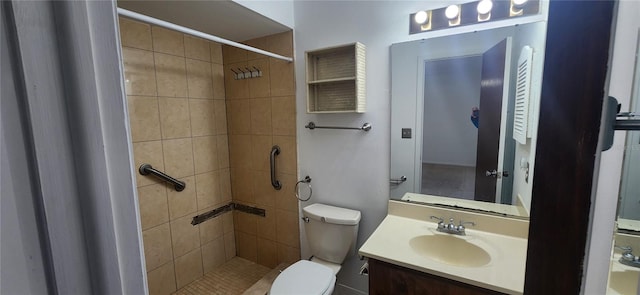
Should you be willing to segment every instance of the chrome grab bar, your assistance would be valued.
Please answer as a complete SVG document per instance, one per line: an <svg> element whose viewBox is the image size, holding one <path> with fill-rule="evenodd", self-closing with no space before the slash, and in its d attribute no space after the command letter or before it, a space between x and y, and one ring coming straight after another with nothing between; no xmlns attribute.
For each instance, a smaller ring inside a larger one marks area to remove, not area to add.
<svg viewBox="0 0 640 295"><path fill-rule="evenodd" d="M400 184L406 181L407 181L407 177L403 175L403 176L399 177L401 178L395 179L390 179L390 183L393 184Z"/></svg>
<svg viewBox="0 0 640 295"><path fill-rule="evenodd" d="M185 182L176 179L160 171L153 168L150 164L146 163L143 163L139 168L139 173L142 175L147 175L151 174L157 177L174 185L174 189L179 192L185 190L186 186Z"/></svg>
<svg viewBox="0 0 640 295"><path fill-rule="evenodd" d="M280 154L280 147L276 145L274 145L270 153L270 160L271 180L271 184L276 190L280 190L282 188L282 184L276 179L275 162L275 156Z"/></svg>

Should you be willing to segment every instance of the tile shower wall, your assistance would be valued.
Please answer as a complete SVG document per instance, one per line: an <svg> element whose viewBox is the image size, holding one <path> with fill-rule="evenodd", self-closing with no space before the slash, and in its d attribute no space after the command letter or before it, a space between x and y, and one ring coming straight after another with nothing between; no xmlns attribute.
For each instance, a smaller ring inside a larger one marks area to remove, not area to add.
<svg viewBox="0 0 640 295"><path fill-rule="evenodd" d="M193 216L231 202L231 176L230 172L222 52L221 45L173 31L126 19L120 18L120 25L125 75L125 84L133 145L144 248L150 294L168 294L182 287L236 255L233 215L228 213L195 226L190 225ZM186 182L186 190L179 192L150 176L138 175L137 168L143 163L149 163L155 168Z"/></svg>
<svg viewBox="0 0 640 295"><path fill-rule="evenodd" d="M234 226L238 256L272 268L282 262L293 262L299 260L300 256L298 217L298 203L294 194L297 166L296 140L294 64L229 46L223 46L231 174L233 197L234 202L258 207L266 210L266 217L258 216L234 211ZM243 42L249 45L286 56L292 56L293 52L292 32L290 31ZM276 190L271 186L269 158L271 147L278 144L282 152L276 157L277 177L283 185L282 190ZM262 77L240 80L235 80L232 70L251 68L255 67L262 70Z"/></svg>

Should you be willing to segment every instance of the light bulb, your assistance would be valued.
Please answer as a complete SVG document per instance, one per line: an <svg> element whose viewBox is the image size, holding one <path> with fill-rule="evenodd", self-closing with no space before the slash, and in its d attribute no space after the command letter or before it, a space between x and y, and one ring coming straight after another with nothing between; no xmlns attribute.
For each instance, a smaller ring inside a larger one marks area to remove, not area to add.
<svg viewBox="0 0 640 295"><path fill-rule="evenodd" d="M426 23L428 19L428 15L426 11L418 11L414 16L415 23L422 24Z"/></svg>
<svg viewBox="0 0 640 295"><path fill-rule="evenodd" d="M457 5L451 5L447 7L445 11L445 16L450 20L457 18L459 14L460 10L459 6Z"/></svg>
<svg viewBox="0 0 640 295"><path fill-rule="evenodd" d="M522 6L528 2L528 0L512 0L514 6L518 6L518 7Z"/></svg>
<svg viewBox="0 0 640 295"><path fill-rule="evenodd" d="M493 4L491 0L482 0L478 3L477 10L480 15L485 15L489 13L491 11Z"/></svg>

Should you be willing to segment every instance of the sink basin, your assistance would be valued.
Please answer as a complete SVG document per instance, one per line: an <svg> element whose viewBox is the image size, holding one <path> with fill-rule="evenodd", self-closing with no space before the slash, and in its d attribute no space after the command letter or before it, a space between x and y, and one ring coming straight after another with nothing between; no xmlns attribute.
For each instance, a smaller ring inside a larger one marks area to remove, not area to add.
<svg viewBox="0 0 640 295"><path fill-rule="evenodd" d="M445 234L436 234L434 235L425 235L412 238L409 242L412 249L421 255L434 260L451 265L467 267L478 267L486 265L490 263L491 257L485 249L468 241L464 237Z"/></svg>

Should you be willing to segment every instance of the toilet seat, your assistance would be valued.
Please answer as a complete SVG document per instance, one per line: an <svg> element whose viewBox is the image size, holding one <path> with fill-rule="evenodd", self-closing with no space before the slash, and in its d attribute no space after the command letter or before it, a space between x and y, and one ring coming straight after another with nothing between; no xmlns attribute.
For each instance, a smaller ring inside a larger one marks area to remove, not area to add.
<svg viewBox="0 0 640 295"><path fill-rule="evenodd" d="M317 295L330 294L333 290L336 278L332 270L324 265L305 260L300 260L287 268L276 278L269 293L271 295L290 295L294 294Z"/></svg>

